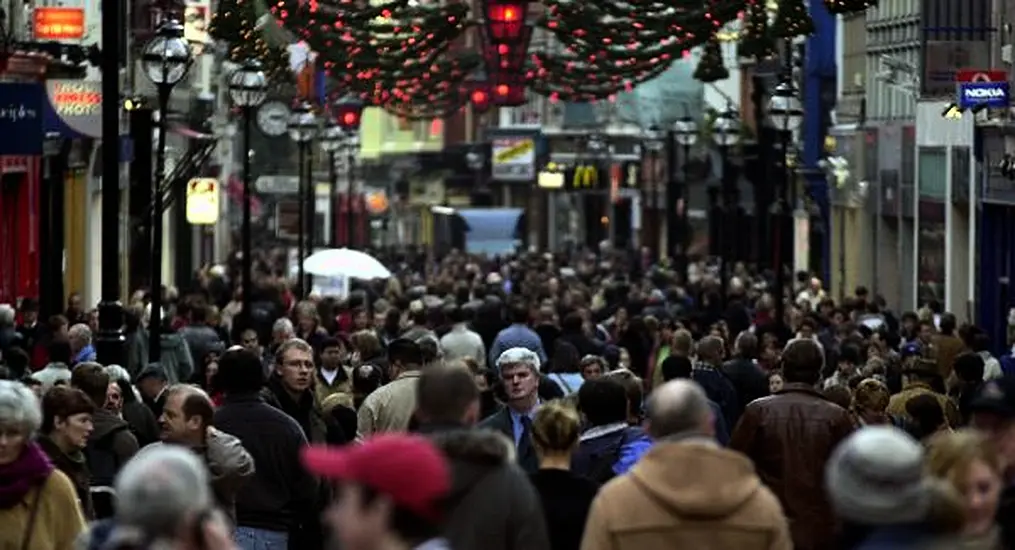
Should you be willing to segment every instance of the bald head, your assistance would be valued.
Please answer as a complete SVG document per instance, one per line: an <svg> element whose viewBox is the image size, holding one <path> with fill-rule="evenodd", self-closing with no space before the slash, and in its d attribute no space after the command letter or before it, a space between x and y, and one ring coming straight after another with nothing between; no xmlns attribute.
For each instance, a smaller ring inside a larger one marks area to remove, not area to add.
<svg viewBox="0 0 1015 550"><path fill-rule="evenodd" d="M703 390L697 383L690 380L678 379L667 382L659 387L650 395L647 406L648 428L649 433L655 440L678 434L695 432L711 436L714 432L712 413L707 396Z"/></svg>

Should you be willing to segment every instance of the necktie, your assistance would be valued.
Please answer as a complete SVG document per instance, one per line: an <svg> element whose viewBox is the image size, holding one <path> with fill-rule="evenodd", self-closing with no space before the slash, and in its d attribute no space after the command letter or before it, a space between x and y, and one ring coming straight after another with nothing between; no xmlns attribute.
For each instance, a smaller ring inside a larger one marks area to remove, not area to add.
<svg viewBox="0 0 1015 550"><path fill-rule="evenodd" d="M516 448L518 459L520 460L528 454L533 451L532 447L531 436L532 420L527 416L521 416L520 421L522 425L522 432Z"/></svg>

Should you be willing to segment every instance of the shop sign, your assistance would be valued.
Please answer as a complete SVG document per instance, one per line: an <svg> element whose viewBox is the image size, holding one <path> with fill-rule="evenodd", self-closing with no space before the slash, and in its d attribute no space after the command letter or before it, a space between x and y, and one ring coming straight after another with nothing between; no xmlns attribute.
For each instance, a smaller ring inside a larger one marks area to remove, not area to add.
<svg viewBox="0 0 1015 550"><path fill-rule="evenodd" d="M69 128L87 137L96 138L101 138L102 93L100 81L89 81L65 79L53 79L46 82L47 95L55 113Z"/></svg>
<svg viewBox="0 0 1015 550"><path fill-rule="evenodd" d="M85 16L83 8L63 7L39 7L34 10L33 17L33 35L38 40L78 40L84 37L85 25Z"/></svg>

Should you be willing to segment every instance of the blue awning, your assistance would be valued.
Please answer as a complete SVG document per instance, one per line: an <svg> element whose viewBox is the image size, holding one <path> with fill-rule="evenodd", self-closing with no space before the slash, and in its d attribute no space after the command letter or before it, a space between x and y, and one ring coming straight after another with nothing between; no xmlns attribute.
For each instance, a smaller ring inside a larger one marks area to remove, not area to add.
<svg viewBox="0 0 1015 550"><path fill-rule="evenodd" d="M514 252L519 241L517 237L518 221L524 210L516 208L496 208L488 209L479 208L475 209L460 209L456 211L468 226L466 240L466 251L470 253L494 255Z"/></svg>

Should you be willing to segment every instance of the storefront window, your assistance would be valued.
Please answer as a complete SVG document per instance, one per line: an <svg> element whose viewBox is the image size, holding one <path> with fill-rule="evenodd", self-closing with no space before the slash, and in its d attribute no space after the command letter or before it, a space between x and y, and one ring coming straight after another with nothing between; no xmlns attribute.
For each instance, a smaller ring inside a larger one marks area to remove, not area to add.
<svg viewBox="0 0 1015 550"><path fill-rule="evenodd" d="M946 151L942 148L921 148L918 155L919 169L919 228L917 240L918 256L917 282L918 286L918 305L922 307L933 300L943 304L945 300L945 206L943 199L947 177L946 164Z"/></svg>

